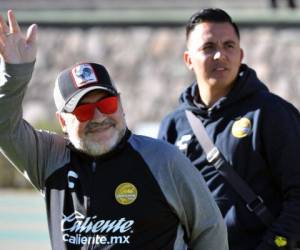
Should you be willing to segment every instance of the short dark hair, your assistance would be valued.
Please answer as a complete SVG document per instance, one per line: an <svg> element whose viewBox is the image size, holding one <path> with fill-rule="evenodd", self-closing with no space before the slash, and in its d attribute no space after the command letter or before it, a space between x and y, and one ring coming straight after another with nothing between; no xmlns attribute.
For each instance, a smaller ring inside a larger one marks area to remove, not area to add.
<svg viewBox="0 0 300 250"><path fill-rule="evenodd" d="M198 24L205 22L219 22L217 23L225 22L230 23L233 27L238 39L240 39L240 35L239 30L235 22L233 22L231 17L224 10L217 8L206 8L208 9L203 9L197 12L190 17L186 26L186 40L188 40L190 34Z"/></svg>

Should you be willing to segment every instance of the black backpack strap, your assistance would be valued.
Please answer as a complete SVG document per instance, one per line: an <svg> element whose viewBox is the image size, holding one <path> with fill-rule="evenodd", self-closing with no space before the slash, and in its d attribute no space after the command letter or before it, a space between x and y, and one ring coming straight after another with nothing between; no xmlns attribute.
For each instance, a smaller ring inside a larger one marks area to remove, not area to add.
<svg viewBox="0 0 300 250"><path fill-rule="evenodd" d="M218 171L228 182L241 197L246 203L246 206L250 212L254 212L259 218L266 226L270 226L274 220L273 216L265 205L263 200L260 196L255 194L249 186L235 171L232 166L228 163L224 157L209 137L201 121L190 111L186 110L186 115L192 129L196 137L203 149L206 154L206 157L209 163L213 165Z"/></svg>

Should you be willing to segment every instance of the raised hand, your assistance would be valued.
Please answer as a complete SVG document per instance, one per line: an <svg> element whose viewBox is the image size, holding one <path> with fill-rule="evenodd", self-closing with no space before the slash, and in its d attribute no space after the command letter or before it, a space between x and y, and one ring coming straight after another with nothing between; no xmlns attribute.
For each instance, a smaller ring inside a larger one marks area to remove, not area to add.
<svg viewBox="0 0 300 250"><path fill-rule="evenodd" d="M27 35L23 34L12 10L7 11L8 21L8 25L0 14L0 54L3 58L6 63L17 64L32 62L35 60L37 52L37 24L32 24L27 30Z"/></svg>

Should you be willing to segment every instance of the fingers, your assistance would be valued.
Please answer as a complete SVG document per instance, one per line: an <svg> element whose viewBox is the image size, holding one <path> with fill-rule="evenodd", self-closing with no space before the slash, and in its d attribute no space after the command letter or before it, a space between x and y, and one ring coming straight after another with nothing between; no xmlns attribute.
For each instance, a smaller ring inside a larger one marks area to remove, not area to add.
<svg viewBox="0 0 300 250"><path fill-rule="evenodd" d="M2 33L4 35L9 32L9 28L5 21L4 20L1 14L0 15L0 33Z"/></svg>
<svg viewBox="0 0 300 250"><path fill-rule="evenodd" d="M36 24L32 24L32 26L31 24L27 31L26 38L26 43L30 45L34 45L36 41L37 37L37 26Z"/></svg>
<svg viewBox="0 0 300 250"><path fill-rule="evenodd" d="M4 44L3 40L4 42L6 32L5 29L7 28L8 31L8 28L1 14L0 15L0 54L2 54Z"/></svg>
<svg viewBox="0 0 300 250"><path fill-rule="evenodd" d="M16 33L20 32L20 28L18 23L12 10L8 10L7 15L8 15L9 31L11 33Z"/></svg>
<svg viewBox="0 0 300 250"><path fill-rule="evenodd" d="M19 25L12 10L7 11L8 21L8 25L0 15L0 55L2 55L5 60L5 62L10 63L18 64L22 63L31 62L35 60L37 51L37 45L36 41L37 35L37 26L38 25L34 24L29 27L27 31L26 37L22 33Z"/></svg>

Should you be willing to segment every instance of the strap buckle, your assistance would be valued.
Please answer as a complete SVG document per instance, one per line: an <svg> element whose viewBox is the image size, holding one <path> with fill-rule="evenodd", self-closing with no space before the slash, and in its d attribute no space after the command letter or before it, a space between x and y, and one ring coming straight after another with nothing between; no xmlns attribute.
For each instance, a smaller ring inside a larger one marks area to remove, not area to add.
<svg viewBox="0 0 300 250"><path fill-rule="evenodd" d="M208 152L206 157L208 162L211 163L218 159L220 157L220 153L217 147L214 147Z"/></svg>
<svg viewBox="0 0 300 250"><path fill-rule="evenodd" d="M252 212L256 210L263 205L264 201L263 200L260 196L257 196L255 200L254 200L250 203L246 204L246 206L250 212Z"/></svg>

